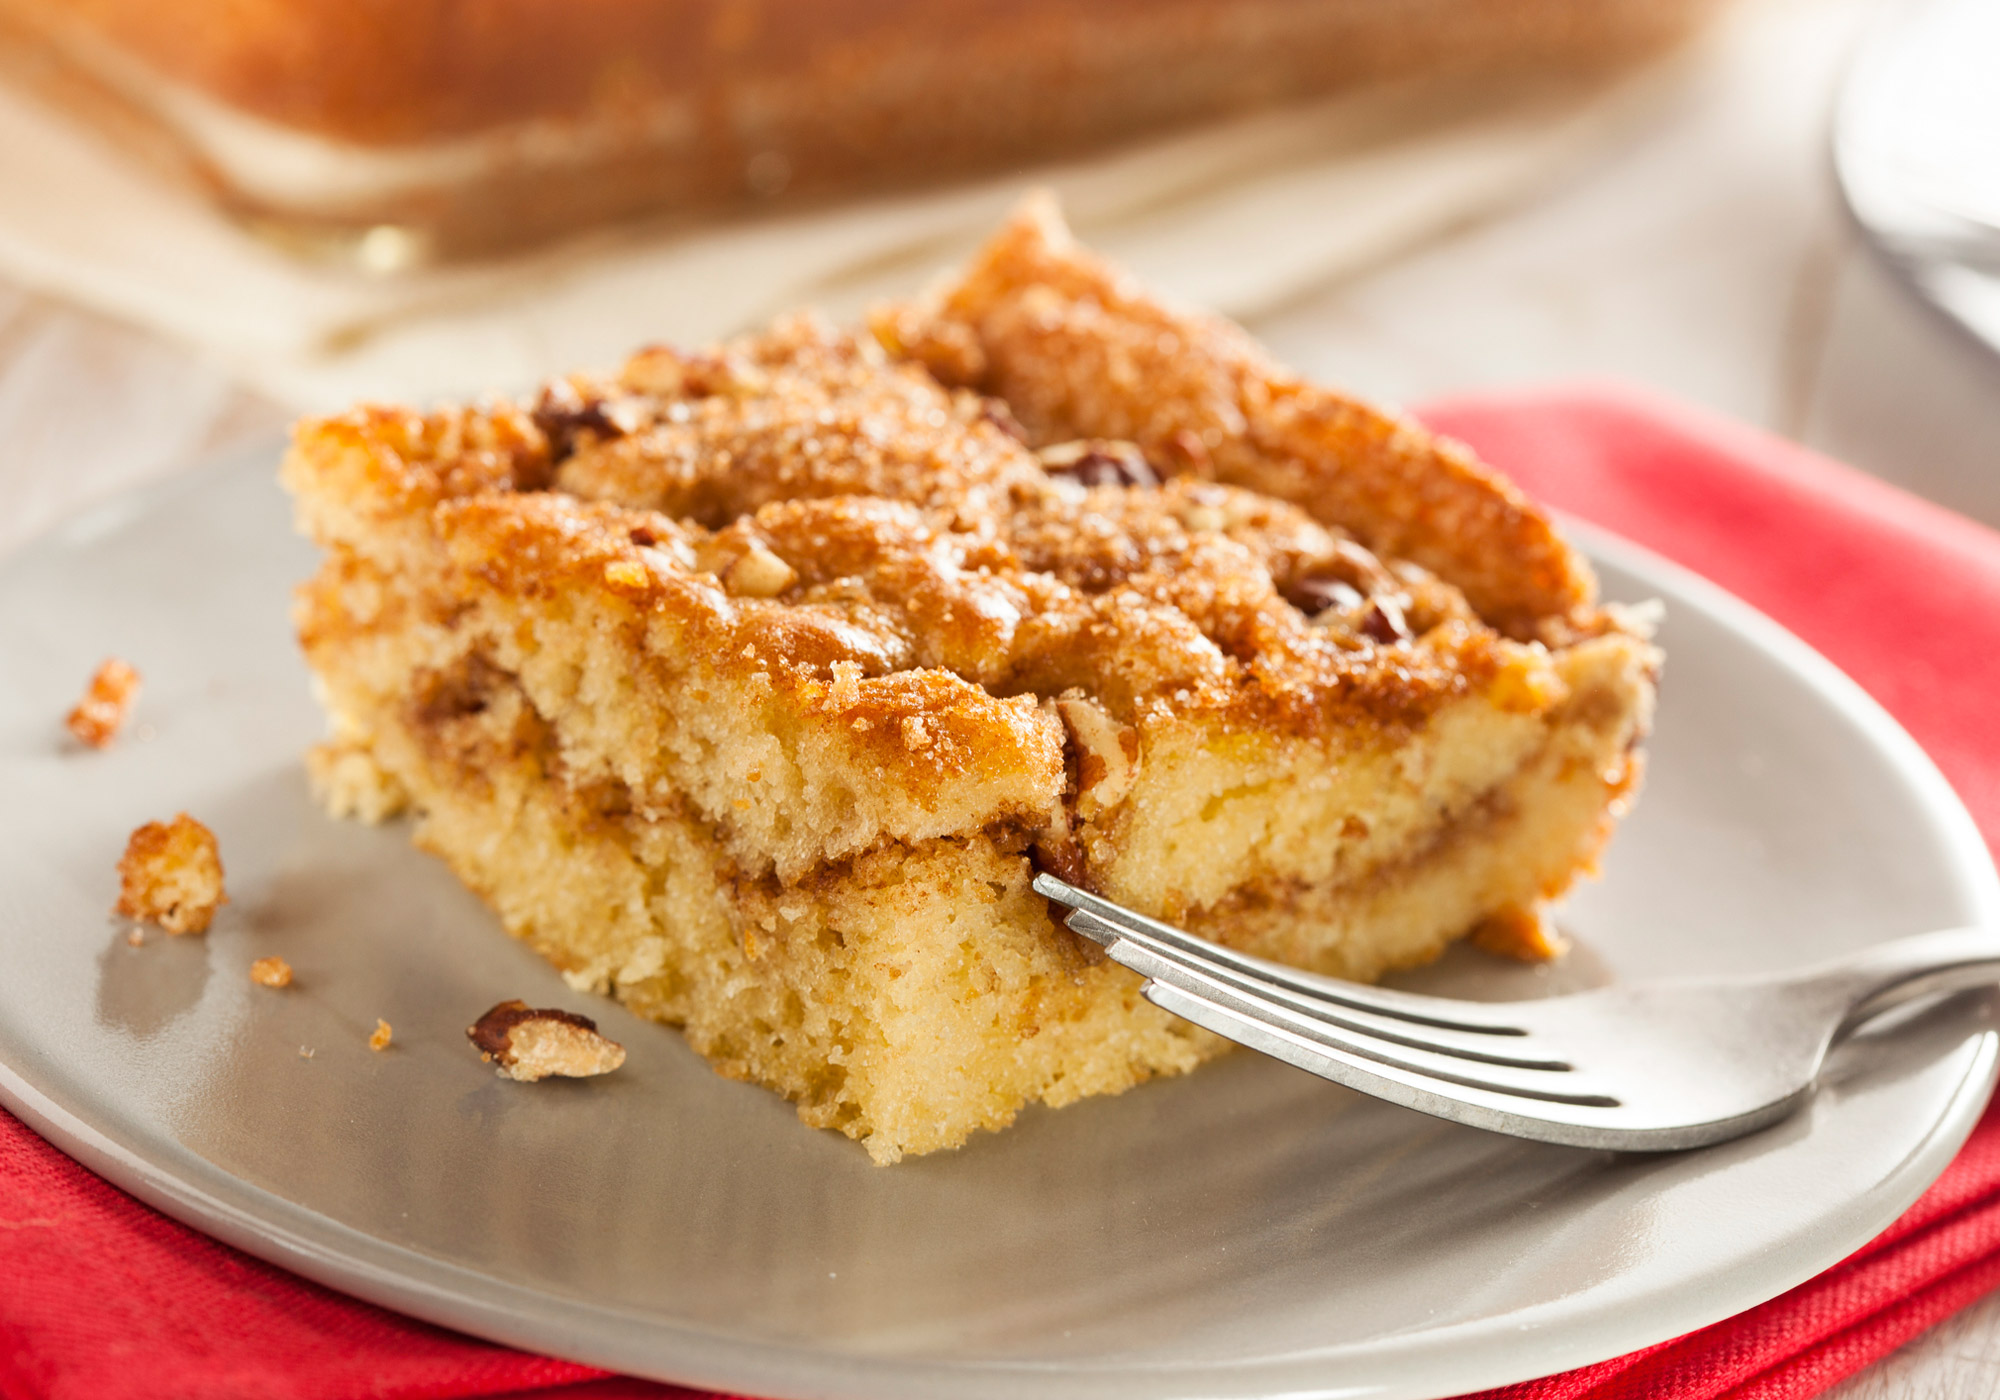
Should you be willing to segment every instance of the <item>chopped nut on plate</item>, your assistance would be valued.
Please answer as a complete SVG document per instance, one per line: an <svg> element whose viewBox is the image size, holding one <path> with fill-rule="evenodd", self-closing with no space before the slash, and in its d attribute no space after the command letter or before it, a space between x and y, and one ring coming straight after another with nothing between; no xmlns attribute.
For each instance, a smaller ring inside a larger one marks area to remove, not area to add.
<svg viewBox="0 0 2000 1400"><path fill-rule="evenodd" d="M141 679L137 669L117 658L111 658L103 662L91 679L83 697L66 718L67 729L81 742L95 748L106 748L119 732L138 696Z"/></svg>
<svg viewBox="0 0 2000 1400"><path fill-rule="evenodd" d="M118 867L123 887L114 912L129 917L152 921L173 935L206 932L216 909L226 901L223 870L215 835L186 813L180 813L169 823L150 822L134 831Z"/></svg>
<svg viewBox="0 0 2000 1400"><path fill-rule="evenodd" d="M278 956L267 956L254 961L250 968L250 979L260 985L272 988L285 988L291 985L293 978L293 970L287 961Z"/></svg>
<svg viewBox="0 0 2000 1400"><path fill-rule="evenodd" d="M625 1048L601 1035L592 1019L555 1008L532 1009L518 999L497 1004L466 1032L484 1060L495 1063L501 1076L529 1083L551 1076L585 1077L609 1073L624 1063Z"/></svg>
<svg viewBox="0 0 2000 1400"><path fill-rule="evenodd" d="M374 1031L370 1035L368 1043L372 1051L381 1051L387 1048L391 1043L393 1035L393 1030L390 1024L384 1020L378 1018Z"/></svg>

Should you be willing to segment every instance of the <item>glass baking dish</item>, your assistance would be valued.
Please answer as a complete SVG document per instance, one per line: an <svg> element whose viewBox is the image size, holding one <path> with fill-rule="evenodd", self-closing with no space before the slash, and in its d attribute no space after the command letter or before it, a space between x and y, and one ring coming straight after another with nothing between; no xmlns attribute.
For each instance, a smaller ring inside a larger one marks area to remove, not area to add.
<svg viewBox="0 0 2000 1400"><path fill-rule="evenodd" d="M342 252L380 266L511 250L618 219L713 213L752 204L811 199L1004 169L1382 78L1527 66L1571 68L1627 62L1685 36L1720 0L170 0L0 0L0 56L9 75L210 196L237 218L298 245Z"/></svg>

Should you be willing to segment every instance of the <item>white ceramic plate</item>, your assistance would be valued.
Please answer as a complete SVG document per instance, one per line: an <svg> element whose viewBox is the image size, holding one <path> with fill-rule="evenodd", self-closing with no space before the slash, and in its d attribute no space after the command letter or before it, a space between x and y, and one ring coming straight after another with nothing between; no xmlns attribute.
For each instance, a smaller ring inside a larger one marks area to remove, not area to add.
<svg viewBox="0 0 2000 1400"><path fill-rule="evenodd" d="M1492 1137L1374 1102L1245 1052L1188 1077L1023 1120L960 1151L879 1169L845 1138L804 1128L774 1095L712 1075L676 1035L569 990L398 829L327 821L310 806L296 756L321 727L287 629L287 587L314 567L272 483L274 449L95 512L0 565L0 1099L69 1152L158 1207L242 1248L351 1293L469 1332L638 1374L771 1396L864 1400L1036 1397L1438 1396L1591 1362L1704 1325L1781 1292L1862 1244L1920 1193L1968 1133L1995 1076L1996 1006L1975 993L1847 1045L1807 1110L1761 1135L1693 1154L1626 1158ZM1604 873L1564 914L1583 948L1562 973L1510 973L1468 951L1432 975L1492 995L1535 995L1577 978L1777 968L2000 912L1993 869L1970 820L1912 741L1831 667L1741 603L1630 547L1590 534L1611 597L1666 599L1669 664L1648 789ZM233 898L207 937L129 944L107 910L126 833L185 807L219 832ZM631 1050L617 1076L527 1088L498 1080L466 1046L462 1027L497 999L585 1009ZM105 754L68 746L58 723L97 660L112 653L138 664L147 684L133 731ZM247 981L248 962L274 952L296 967L296 987L279 995ZM365 1044L378 1015L397 1030L388 1054Z"/></svg>

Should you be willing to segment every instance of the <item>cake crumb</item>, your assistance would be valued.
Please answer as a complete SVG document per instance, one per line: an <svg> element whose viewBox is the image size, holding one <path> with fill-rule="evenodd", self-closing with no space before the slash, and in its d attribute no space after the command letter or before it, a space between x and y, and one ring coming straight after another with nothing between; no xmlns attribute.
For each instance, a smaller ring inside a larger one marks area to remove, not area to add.
<svg viewBox="0 0 2000 1400"><path fill-rule="evenodd" d="M1488 915L1477 924L1469 935L1469 940L1482 951L1524 962L1546 962L1560 957L1568 950L1569 940L1556 930L1536 907L1510 904Z"/></svg>
<svg viewBox="0 0 2000 1400"><path fill-rule="evenodd" d="M623 1064L626 1052L622 1046L601 1035L592 1019L555 1008L532 1009L518 999L498 1003L466 1031L484 1061L495 1063L500 1076L531 1083L550 1076L585 1077L609 1073Z"/></svg>
<svg viewBox="0 0 2000 1400"><path fill-rule="evenodd" d="M378 1018L375 1028L369 1037L368 1043L371 1050L379 1052L389 1047L393 1037L393 1030L389 1022Z"/></svg>
<svg viewBox="0 0 2000 1400"><path fill-rule="evenodd" d="M198 934L208 930L215 911L225 901L224 874L215 837L210 830L183 811L169 823L149 822L133 832L118 867L122 885L115 912L132 918L152 921L171 934Z"/></svg>
<svg viewBox="0 0 2000 1400"><path fill-rule="evenodd" d="M139 672L121 659L111 658L104 661L93 675L83 697L67 716L66 727L83 744L100 749L107 748L123 726L139 694L141 680Z"/></svg>
<svg viewBox="0 0 2000 1400"><path fill-rule="evenodd" d="M285 959L275 956L267 956L256 960L252 963L249 974L252 981L263 986L276 989L289 987L293 980L293 970Z"/></svg>
<svg viewBox="0 0 2000 1400"><path fill-rule="evenodd" d="M308 1060L314 1058L316 1052L312 1049L305 1046L301 1045L299 1049L299 1058Z"/></svg>
<svg viewBox="0 0 2000 1400"><path fill-rule="evenodd" d="M142 926L134 925L127 931L125 940L129 946L136 948L143 947L146 941Z"/></svg>

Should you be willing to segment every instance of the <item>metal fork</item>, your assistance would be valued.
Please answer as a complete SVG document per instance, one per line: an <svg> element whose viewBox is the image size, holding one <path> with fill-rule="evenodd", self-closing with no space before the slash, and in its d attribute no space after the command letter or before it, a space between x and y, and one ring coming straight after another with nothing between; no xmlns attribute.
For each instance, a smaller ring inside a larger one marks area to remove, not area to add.
<svg viewBox="0 0 2000 1400"><path fill-rule="evenodd" d="M1068 908L1067 927L1103 946L1111 959L1145 976L1145 997L1200 1026L1340 1084L1441 1118L1547 1143L1627 1151L1667 1151L1710 1145L1772 1124L1803 1103L1834 1040L1870 1017L1920 996L2000 982L2000 930L1971 928L1906 937L1797 974L1646 982L1533 1001L1480 1003L1400 992L1322 977L1239 953L1043 875L1033 887Z"/></svg>

